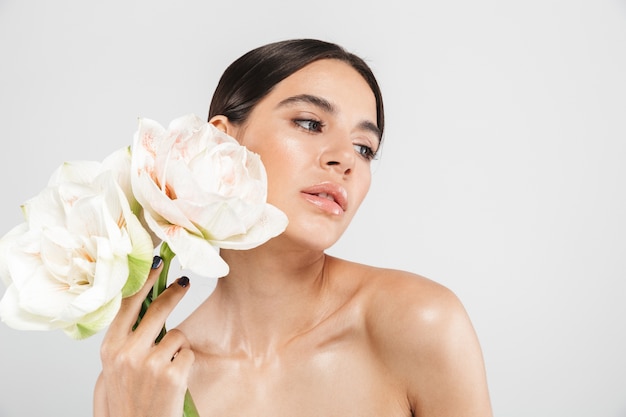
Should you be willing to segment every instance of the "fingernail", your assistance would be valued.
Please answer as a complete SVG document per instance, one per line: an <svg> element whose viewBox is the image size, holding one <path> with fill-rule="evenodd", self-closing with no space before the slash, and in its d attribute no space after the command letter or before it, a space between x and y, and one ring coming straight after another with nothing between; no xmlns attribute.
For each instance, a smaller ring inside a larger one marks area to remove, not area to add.
<svg viewBox="0 0 626 417"><path fill-rule="evenodd" d="M156 269L161 265L162 259L160 256L157 255L153 257L153 261L151 267L152 269Z"/></svg>
<svg viewBox="0 0 626 417"><path fill-rule="evenodd" d="M189 284L189 278L185 276L181 276L177 281L177 284L184 288L188 286Z"/></svg>

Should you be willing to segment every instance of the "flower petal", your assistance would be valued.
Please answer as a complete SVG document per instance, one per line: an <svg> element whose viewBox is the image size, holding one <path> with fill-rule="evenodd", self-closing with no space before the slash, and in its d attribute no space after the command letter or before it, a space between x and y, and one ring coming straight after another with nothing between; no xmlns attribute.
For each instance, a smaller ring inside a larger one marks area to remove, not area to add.
<svg viewBox="0 0 626 417"><path fill-rule="evenodd" d="M132 182L134 191L137 199L144 208L145 212L148 213L153 217L160 217L172 224L177 224L193 230L195 227L185 216L170 197L168 197L162 190L161 191L147 174L143 173L133 177Z"/></svg>
<svg viewBox="0 0 626 417"><path fill-rule="evenodd" d="M173 252L177 254L181 267L192 271L203 276L216 278L225 276L229 273L229 268L225 261L219 255L218 249L214 248L209 242L202 238L188 233L184 228L176 226L170 226L167 230L168 237L167 242Z"/></svg>
<svg viewBox="0 0 626 417"><path fill-rule="evenodd" d="M78 340L86 338L93 335L103 329L111 323L115 317L121 305L121 295L118 295L112 300L95 311L83 317L79 322L71 324L63 329L66 334L72 338Z"/></svg>
<svg viewBox="0 0 626 417"><path fill-rule="evenodd" d="M51 321L50 318L33 314L21 308L19 304L19 294L15 286L11 285L7 289L3 297L0 301L0 317L5 324L12 328L20 330L51 330L63 327L66 323L55 322Z"/></svg>
<svg viewBox="0 0 626 417"><path fill-rule="evenodd" d="M152 239L137 218L133 216L127 216L127 229L132 245L132 249L128 256L128 263L129 269L128 278L122 290L122 296L125 297L131 296L141 289L146 281L151 267L154 248Z"/></svg>
<svg viewBox="0 0 626 417"><path fill-rule="evenodd" d="M282 211L267 203L264 213L256 224L244 234L232 236L224 240L216 241L210 241L213 246L226 249L247 250L258 246L283 232L287 226L288 222L287 216Z"/></svg>
<svg viewBox="0 0 626 417"><path fill-rule="evenodd" d="M12 282L11 275L9 270L8 261L11 256L11 251L17 241L28 229L27 223L21 223L13 228L0 239L0 279L7 288Z"/></svg>
<svg viewBox="0 0 626 417"><path fill-rule="evenodd" d="M94 161L69 161L64 163L55 170L51 176L48 183L49 186L55 186L64 183L89 184L100 171L101 163Z"/></svg>

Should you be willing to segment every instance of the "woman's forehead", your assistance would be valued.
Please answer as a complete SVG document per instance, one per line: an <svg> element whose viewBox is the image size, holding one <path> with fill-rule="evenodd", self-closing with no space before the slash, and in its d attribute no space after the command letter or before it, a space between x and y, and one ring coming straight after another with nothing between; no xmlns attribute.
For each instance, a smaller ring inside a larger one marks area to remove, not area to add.
<svg viewBox="0 0 626 417"><path fill-rule="evenodd" d="M322 59L309 64L287 77L276 85L266 97L273 106L302 103L309 103L325 109L330 113L345 110L341 107L360 107L365 111L372 113L372 117L376 120L376 102L374 94L362 75L351 66L343 61L332 59Z"/></svg>

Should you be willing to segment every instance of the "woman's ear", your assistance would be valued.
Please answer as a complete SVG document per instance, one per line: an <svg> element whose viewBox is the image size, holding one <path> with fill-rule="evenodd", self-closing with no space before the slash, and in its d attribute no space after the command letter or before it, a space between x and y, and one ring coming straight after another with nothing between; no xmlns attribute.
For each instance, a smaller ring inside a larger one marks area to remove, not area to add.
<svg viewBox="0 0 626 417"><path fill-rule="evenodd" d="M229 135L233 136L234 130L234 126L230 122L226 116L222 115L216 115L209 120L209 123L216 127L219 130Z"/></svg>
<svg viewBox="0 0 626 417"><path fill-rule="evenodd" d="M219 130L225 133L229 136L235 139L240 143L239 136L241 134L243 128L232 123L226 116L222 115L216 115L209 120L210 125L211 124Z"/></svg>

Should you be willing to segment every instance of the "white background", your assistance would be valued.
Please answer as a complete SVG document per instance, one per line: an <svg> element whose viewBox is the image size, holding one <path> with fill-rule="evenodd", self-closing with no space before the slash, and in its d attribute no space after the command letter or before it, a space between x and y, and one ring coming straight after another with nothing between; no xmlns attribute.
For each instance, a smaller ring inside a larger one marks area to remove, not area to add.
<svg viewBox="0 0 626 417"><path fill-rule="evenodd" d="M267 42L296 37L315 37L337 42L367 59L379 78L385 96L387 113L386 144L367 200L348 232L330 253L365 263L409 270L441 282L459 295L471 316L483 347L494 411L497 417L581 416L624 417L626 413L626 8L625 0L429 1L382 0L255 1L138 1L0 0L0 174L2 189L0 235L21 221L19 205L42 189L53 169L65 160L100 159L131 142L139 115L165 123L188 112L206 116L211 95L222 70L240 54ZM79 343L58 332L36 333L15 331L0 323L0 416L91 416L92 387L99 370L99 335ZM185 309L202 300L213 284L196 276Z"/></svg>

